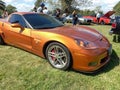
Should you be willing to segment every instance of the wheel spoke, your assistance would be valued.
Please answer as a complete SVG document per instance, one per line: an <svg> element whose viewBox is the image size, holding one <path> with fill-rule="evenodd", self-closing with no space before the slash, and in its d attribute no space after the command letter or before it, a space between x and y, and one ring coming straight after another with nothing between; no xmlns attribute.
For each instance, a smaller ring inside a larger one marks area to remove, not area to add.
<svg viewBox="0 0 120 90"><path fill-rule="evenodd" d="M63 52L62 52L58 54L59 58L67 57L65 53Z"/></svg>
<svg viewBox="0 0 120 90"><path fill-rule="evenodd" d="M59 47L55 46L54 49L56 54L59 53Z"/></svg>
<svg viewBox="0 0 120 90"><path fill-rule="evenodd" d="M55 53L53 52L48 52L48 56L51 57L55 57Z"/></svg>
<svg viewBox="0 0 120 90"><path fill-rule="evenodd" d="M59 61L55 60L53 61L54 65L57 65L59 63L57 62Z"/></svg>
<svg viewBox="0 0 120 90"><path fill-rule="evenodd" d="M64 65L66 63L64 62L63 61L63 60L59 58L58 60L57 58L57 60L60 65Z"/></svg>
<svg viewBox="0 0 120 90"><path fill-rule="evenodd" d="M68 56L66 52L63 47L62 47L58 45L53 45L49 47L48 52L47 54L50 62L53 66L60 69L61 67L61 69L65 67L67 65L68 61L67 58L68 60Z"/></svg>

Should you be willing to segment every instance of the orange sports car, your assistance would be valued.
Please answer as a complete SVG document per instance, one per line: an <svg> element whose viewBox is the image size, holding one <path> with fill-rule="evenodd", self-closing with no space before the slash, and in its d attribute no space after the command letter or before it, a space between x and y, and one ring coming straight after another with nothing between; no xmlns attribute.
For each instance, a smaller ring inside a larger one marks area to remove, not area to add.
<svg viewBox="0 0 120 90"><path fill-rule="evenodd" d="M112 48L112 47L108 40L102 35L97 31L91 28L83 26L67 26L63 25L60 21L56 20L54 17L43 14L41 14L30 12L15 12L10 15L6 18L0 20L0 44L4 44L4 43L18 47L33 53L40 56L41 57L48 59L49 63L55 68L63 70L66 70L70 68L81 71L86 72L91 72L95 71L99 69L106 64L110 60L110 56Z"/></svg>

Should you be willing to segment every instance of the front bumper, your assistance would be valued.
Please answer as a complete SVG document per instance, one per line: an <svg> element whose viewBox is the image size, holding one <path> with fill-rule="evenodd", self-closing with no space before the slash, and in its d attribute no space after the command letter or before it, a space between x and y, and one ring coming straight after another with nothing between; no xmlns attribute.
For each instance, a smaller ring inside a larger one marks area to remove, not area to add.
<svg viewBox="0 0 120 90"><path fill-rule="evenodd" d="M103 51L100 51L100 49L98 53L93 53L89 51L87 54L82 54L78 52L80 51L76 51L73 56L73 61L74 59L73 64L73 69L84 72L93 72L99 69L108 63L110 59L110 55L112 50L112 46L110 46L107 50ZM97 51L92 51L95 52Z"/></svg>

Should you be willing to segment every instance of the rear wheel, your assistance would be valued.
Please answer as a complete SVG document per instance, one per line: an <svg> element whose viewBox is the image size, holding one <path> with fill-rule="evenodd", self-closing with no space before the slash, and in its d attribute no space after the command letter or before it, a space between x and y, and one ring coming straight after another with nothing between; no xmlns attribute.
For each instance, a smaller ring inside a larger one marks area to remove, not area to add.
<svg viewBox="0 0 120 90"><path fill-rule="evenodd" d="M46 56L49 62L53 67L58 69L65 70L69 69L69 68L71 64L71 58L69 50L63 45L59 43L55 42L54 42L50 44L49 44L46 50Z"/></svg>
<svg viewBox="0 0 120 90"><path fill-rule="evenodd" d="M5 44L4 41L0 35L0 45L4 45Z"/></svg>

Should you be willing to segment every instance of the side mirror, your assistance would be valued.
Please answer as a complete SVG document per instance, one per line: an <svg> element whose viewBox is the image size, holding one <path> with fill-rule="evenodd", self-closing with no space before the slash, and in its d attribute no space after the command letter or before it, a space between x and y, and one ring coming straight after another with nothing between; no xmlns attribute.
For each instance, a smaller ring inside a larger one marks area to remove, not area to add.
<svg viewBox="0 0 120 90"><path fill-rule="evenodd" d="M17 28L21 28L21 30L25 30L23 29L25 28L18 23L12 23L11 26Z"/></svg>

